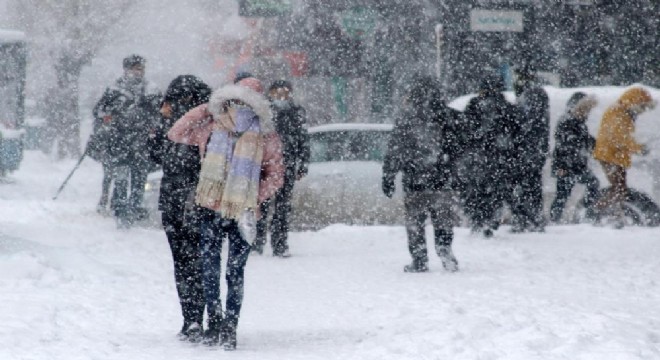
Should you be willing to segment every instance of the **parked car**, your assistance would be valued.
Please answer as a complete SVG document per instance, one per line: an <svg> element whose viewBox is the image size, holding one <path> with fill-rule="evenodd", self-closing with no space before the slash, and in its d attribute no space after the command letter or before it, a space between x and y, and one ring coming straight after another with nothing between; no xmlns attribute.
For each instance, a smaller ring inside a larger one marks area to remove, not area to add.
<svg viewBox="0 0 660 360"><path fill-rule="evenodd" d="M384 196L381 189L382 166L392 125L386 124L344 123L317 126L309 129L311 157L308 175L295 184L292 201L291 227L295 229L314 229L336 223L353 224L403 224L403 205L401 184L399 178L395 195L391 200Z"/></svg>
<svg viewBox="0 0 660 360"><path fill-rule="evenodd" d="M391 199L384 196L381 189L382 165L392 125L381 124L346 123L317 126L309 129L310 136L311 158L308 175L295 184L292 201L291 225L293 229L317 229L334 223L357 224L403 224L403 210L402 189L399 176L396 195ZM160 226L160 213L157 209L162 171L149 174L145 187L144 205L149 211L148 223L156 226Z"/></svg>

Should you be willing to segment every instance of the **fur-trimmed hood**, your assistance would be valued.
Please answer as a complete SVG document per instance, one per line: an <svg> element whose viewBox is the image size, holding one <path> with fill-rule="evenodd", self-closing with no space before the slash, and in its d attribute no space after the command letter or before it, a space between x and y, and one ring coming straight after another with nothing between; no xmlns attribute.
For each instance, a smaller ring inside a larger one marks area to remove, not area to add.
<svg viewBox="0 0 660 360"><path fill-rule="evenodd" d="M218 118L222 111L222 105L225 101L234 99L239 100L250 106L259 117L262 130L263 133L269 133L275 131L274 125L272 121L273 116L271 111L270 104L266 97L248 88L237 85L226 85L214 91L211 96L208 105L208 110L214 118Z"/></svg>

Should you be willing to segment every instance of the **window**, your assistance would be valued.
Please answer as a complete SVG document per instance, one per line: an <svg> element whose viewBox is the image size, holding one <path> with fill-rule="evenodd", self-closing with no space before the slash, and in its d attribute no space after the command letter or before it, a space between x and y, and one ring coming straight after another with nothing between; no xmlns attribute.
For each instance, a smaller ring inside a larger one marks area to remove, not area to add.
<svg viewBox="0 0 660 360"><path fill-rule="evenodd" d="M366 130L346 130L342 131L333 131L314 133L310 134L311 162L348 161L373 161L382 162L386 151L389 135L389 131Z"/></svg>

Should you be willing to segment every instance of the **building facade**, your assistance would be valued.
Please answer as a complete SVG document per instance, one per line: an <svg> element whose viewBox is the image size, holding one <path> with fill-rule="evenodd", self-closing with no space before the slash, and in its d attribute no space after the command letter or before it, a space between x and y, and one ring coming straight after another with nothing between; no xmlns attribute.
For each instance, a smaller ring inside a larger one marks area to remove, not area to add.
<svg viewBox="0 0 660 360"><path fill-rule="evenodd" d="M263 56L256 55L254 68L265 77L292 77L312 116L312 123L348 121L389 122L401 103L408 81L416 74L429 74L437 76L445 90L448 98L475 91L481 78L487 73L500 72L511 85L513 68L526 64L537 69L549 83L559 86L616 85L642 83L652 86L660 86L658 46L660 2L653 0L632 0L624 2L613 0L418 0L409 2L386 0L337 0L332 2L319 0L272 0L288 7L289 11L281 11L274 16L264 18L260 39ZM304 66L293 71L291 61L282 53L294 53Z"/></svg>

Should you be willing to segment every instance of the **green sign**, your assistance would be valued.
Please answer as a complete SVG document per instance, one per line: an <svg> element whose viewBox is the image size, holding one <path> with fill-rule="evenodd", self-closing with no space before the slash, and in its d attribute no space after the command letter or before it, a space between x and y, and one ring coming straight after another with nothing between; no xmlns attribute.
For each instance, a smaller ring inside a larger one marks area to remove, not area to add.
<svg viewBox="0 0 660 360"><path fill-rule="evenodd" d="M369 34L374 30L376 23L376 18L372 9L362 7L354 7L349 10L342 12L340 16L343 29L353 38L362 38Z"/></svg>
<svg viewBox="0 0 660 360"><path fill-rule="evenodd" d="M271 17L280 16L291 12L292 8L291 0L239 0L239 16L248 17Z"/></svg>

